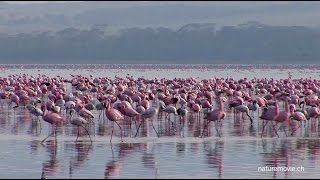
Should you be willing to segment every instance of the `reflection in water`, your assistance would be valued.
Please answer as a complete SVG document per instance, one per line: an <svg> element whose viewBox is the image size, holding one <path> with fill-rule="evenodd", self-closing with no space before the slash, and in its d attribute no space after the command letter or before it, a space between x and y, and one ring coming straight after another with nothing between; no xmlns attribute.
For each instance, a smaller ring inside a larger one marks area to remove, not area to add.
<svg viewBox="0 0 320 180"><path fill-rule="evenodd" d="M142 161L144 166L151 169L154 169L155 174L155 178L159 177L158 176L159 170L159 165L157 160L154 154L155 146L154 144L146 143L141 145L145 146L144 147L144 151L142 157ZM152 146L152 148L149 147Z"/></svg>
<svg viewBox="0 0 320 180"><path fill-rule="evenodd" d="M263 160L265 166L274 167L297 167L301 166L304 160L308 157L308 161L311 167L318 167L318 159L320 155L320 139L298 139L294 141L286 139L275 139L277 140L268 141L264 140L263 144L262 142L263 153L261 153ZM287 171L283 172L277 171L272 172L267 172L271 174L273 178L282 178L282 174L284 178L289 178L293 172Z"/></svg>
<svg viewBox="0 0 320 180"><path fill-rule="evenodd" d="M30 143L31 154L37 154L38 150L39 152L39 147L40 147L42 146L38 143L40 142L36 140L32 140Z"/></svg>
<svg viewBox="0 0 320 180"><path fill-rule="evenodd" d="M153 153L148 152L144 152L142 156L143 165L146 167L151 168L155 168L155 162L156 164L155 158Z"/></svg>
<svg viewBox="0 0 320 180"><path fill-rule="evenodd" d="M140 147L140 144L138 143L121 143L117 144L119 145L119 157L123 158L128 157L130 157L130 155L137 151L139 151Z"/></svg>
<svg viewBox="0 0 320 180"><path fill-rule="evenodd" d="M204 146L205 155L210 168L212 168L217 169L218 173L218 176L220 179L223 178L223 168L224 170L223 163L223 157L224 145L224 141L216 141L214 147L212 147L212 142L207 142L203 144Z"/></svg>
<svg viewBox="0 0 320 180"><path fill-rule="evenodd" d="M42 171L44 175L44 177L52 177L57 176L57 175L61 170L62 169L61 164L60 164L58 159L57 158L57 148L58 146L54 143L56 143L55 140L48 140L44 146L49 154L49 160L48 160L42 164Z"/></svg>
<svg viewBox="0 0 320 180"><path fill-rule="evenodd" d="M107 127L105 124L107 124L105 122L107 121L101 121L103 120L99 121L98 126L97 135L102 136L106 135Z"/></svg>
<svg viewBox="0 0 320 180"><path fill-rule="evenodd" d="M270 151L262 154L264 161L265 166L272 167L287 167L292 166L290 157L291 157L292 152L291 149L292 149L291 144L292 143L285 139L283 140L277 141L273 141L272 147L270 149L267 150ZM278 174L283 172L274 171L273 173L273 178L277 178ZM285 177L286 179L289 172L289 171L286 171L285 173Z"/></svg>
<svg viewBox="0 0 320 180"><path fill-rule="evenodd" d="M122 167L122 163L120 161L119 157L114 157L114 148L112 143L110 147L110 148L112 152L112 160L108 162L107 163L105 167L104 178L105 179L113 178L114 177L118 177L120 175L120 171ZM120 144L122 144L121 142ZM120 147L119 148L120 150Z"/></svg>
<svg viewBox="0 0 320 180"><path fill-rule="evenodd" d="M85 162L89 160L89 155L93 148L92 143L87 142L83 142L79 141L77 143L73 144L68 144L72 147L68 147L66 148L71 148L75 150L76 152L76 156L73 156L70 161L69 166L69 177L72 178L72 175L75 169L86 166L85 165Z"/></svg>
<svg viewBox="0 0 320 180"><path fill-rule="evenodd" d="M120 175L120 171L122 167L121 163L118 159L117 161L113 160L107 163L105 168L104 179L108 179L114 177L118 177Z"/></svg>
<svg viewBox="0 0 320 180"><path fill-rule="evenodd" d="M194 153L199 154L200 152L200 145L202 144L198 143L190 143L191 152Z"/></svg>
<svg viewBox="0 0 320 180"><path fill-rule="evenodd" d="M153 150L154 148L153 147L155 146L151 145L149 144L151 143L142 143L141 146L143 147L142 151L143 149L143 153L142 158L143 162L146 167L154 167L151 165L155 164L153 163L154 161ZM152 146L152 149L150 149L150 146Z"/></svg>
<svg viewBox="0 0 320 180"><path fill-rule="evenodd" d="M179 156L184 157L185 156L186 148L186 144L184 143L177 142L176 145L176 151Z"/></svg>
<svg viewBox="0 0 320 180"><path fill-rule="evenodd" d="M312 165L317 166L317 163L319 159L320 153L320 139L308 139L307 142L307 149L308 147L307 151L309 155L309 159L312 164Z"/></svg>
<svg viewBox="0 0 320 180"><path fill-rule="evenodd" d="M0 124L1 132L5 132L5 130L10 129L11 121L10 116L9 118L9 113L12 112L8 110L3 107L0 107Z"/></svg>

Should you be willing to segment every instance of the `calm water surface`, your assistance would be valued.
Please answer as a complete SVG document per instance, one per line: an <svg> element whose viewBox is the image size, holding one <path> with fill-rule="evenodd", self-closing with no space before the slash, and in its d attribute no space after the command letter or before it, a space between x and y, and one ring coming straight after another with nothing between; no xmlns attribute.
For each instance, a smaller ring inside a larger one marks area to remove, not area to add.
<svg viewBox="0 0 320 180"><path fill-rule="evenodd" d="M135 129L133 124L131 135L127 125L123 123L124 142L120 143L120 131L116 125L112 145L109 141L113 124L104 117L105 121L98 118L99 113L94 110L96 124L89 127L93 142L91 143L83 131L79 142L75 143L77 128L70 125L59 129L55 147L54 138L50 138L43 146L39 143L49 134L50 128L46 122L41 121L42 131L24 106L19 108L15 112L4 105L0 105L0 178L49 178L200 178L319 178L320 158L320 134L318 125L314 126L307 124L306 128L297 131L295 135L286 137L283 131L279 133L280 138L276 137L270 127L265 137L260 138L262 123L258 118L257 112L254 113L254 127L250 128L247 118L243 123L239 117L234 117L231 110L226 109L227 116L224 120L221 128L222 136L218 137L214 124L210 123L209 132L205 130L205 138L200 138L203 127L191 114L181 124L177 120L175 128L170 128L166 121L157 118L153 119L156 128L160 135L158 139L151 125L146 122L138 136L134 139ZM256 77L277 78L287 78L289 71L293 78L302 78L307 77L318 78L320 73L315 70L208 70L109 70L104 69L98 70L66 70L56 69L52 70L36 69L16 70L10 69L2 72L1 77L22 72L34 75L45 73L52 76L61 75L68 77L72 74L115 77L116 76L124 77L128 73L136 77L143 76L147 78L162 77L170 78L179 77L198 77L199 79L217 77L231 77L238 79L245 77L251 78ZM266 166L279 167L304 167L304 172L259 172L257 168Z"/></svg>

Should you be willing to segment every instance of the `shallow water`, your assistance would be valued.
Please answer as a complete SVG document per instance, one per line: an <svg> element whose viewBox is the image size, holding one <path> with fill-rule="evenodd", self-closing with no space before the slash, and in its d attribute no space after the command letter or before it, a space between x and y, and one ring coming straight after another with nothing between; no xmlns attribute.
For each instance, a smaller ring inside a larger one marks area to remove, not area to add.
<svg viewBox="0 0 320 180"><path fill-rule="evenodd" d="M227 113L220 130L221 138L217 134L214 123L210 124L209 135L205 129L204 137L200 137L203 130L203 122L199 122L191 113L188 118L180 123L176 117L175 128L170 127L167 121L155 118L153 122L161 137L157 137L150 122L145 123L136 138L133 137L136 131L136 125L132 125L131 138L129 134L128 125L122 125L124 136L121 144L119 127L115 126L115 130L111 144L110 139L112 124L104 117L105 121L98 118L100 112L94 111L96 124L90 126L90 131L93 142L91 144L85 131L81 130L80 142L75 143L77 128L70 125L58 129L57 141L52 137L41 146L40 142L50 133L50 127L45 121L41 122L42 130L24 107L19 107L16 111L10 110L6 105L0 106L0 178L39 178L43 175L47 178L315 178L319 177L320 157L320 136L318 124L307 124L305 128L300 129L292 136L287 137L283 131L279 131L280 139L275 134L270 127L263 138L260 137L263 122L257 118L258 114L254 112L254 127L250 129L248 117L243 122L240 117L234 118L232 111L226 109ZM224 77L228 75L237 79L245 77L287 78L289 71L293 78L309 77L318 78L318 72L314 70L213 70L206 71L200 70L109 70L103 69L95 71L91 70L47 70L43 69L37 70L27 69L19 72L35 75L45 73L52 76L61 75L68 77L72 74L76 74L113 77L115 75L124 77L128 73L134 77L143 76L147 78L164 77L170 78L177 77L188 77L195 74L200 78ZM304 172L282 172L278 171L266 172L258 171L258 167L266 167L264 166L277 167L283 166L290 167L304 167ZM4 71L1 76L16 74L16 70L9 69Z"/></svg>

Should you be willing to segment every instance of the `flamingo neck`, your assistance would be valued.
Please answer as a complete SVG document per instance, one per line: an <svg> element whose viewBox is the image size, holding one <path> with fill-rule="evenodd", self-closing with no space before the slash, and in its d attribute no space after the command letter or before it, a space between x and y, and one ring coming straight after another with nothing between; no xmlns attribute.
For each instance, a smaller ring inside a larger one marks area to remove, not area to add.
<svg viewBox="0 0 320 180"><path fill-rule="evenodd" d="M108 101L108 106L107 104L106 110L110 110L111 108L111 101Z"/></svg>
<svg viewBox="0 0 320 180"><path fill-rule="evenodd" d="M286 98L285 103L285 110L286 112L290 112L290 109L288 100Z"/></svg>
<svg viewBox="0 0 320 180"><path fill-rule="evenodd" d="M43 106L44 107L42 111L43 111L43 115L44 117L47 113L48 112L47 109L46 103L44 103Z"/></svg>
<svg viewBox="0 0 320 180"><path fill-rule="evenodd" d="M275 100L275 114L278 114L279 112L279 105L277 100Z"/></svg>
<svg viewBox="0 0 320 180"><path fill-rule="evenodd" d="M224 105L221 99L219 102L220 107L219 108L220 111L223 111L224 107Z"/></svg>

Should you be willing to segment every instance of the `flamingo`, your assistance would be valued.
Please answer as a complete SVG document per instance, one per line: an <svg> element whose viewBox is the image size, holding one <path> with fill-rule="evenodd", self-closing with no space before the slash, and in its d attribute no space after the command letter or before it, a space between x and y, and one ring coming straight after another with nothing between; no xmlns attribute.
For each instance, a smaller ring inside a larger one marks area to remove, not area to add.
<svg viewBox="0 0 320 180"><path fill-rule="evenodd" d="M193 103L192 107L190 108L192 109L195 114L196 112L196 118L197 116L200 122L200 112L202 108L201 105L197 104L198 103Z"/></svg>
<svg viewBox="0 0 320 180"><path fill-rule="evenodd" d="M272 106L264 107L262 114L260 117L263 121L263 127L261 135L261 139L262 138L264 131L265 126L277 116L279 112L279 105L277 99L275 105L276 106ZM268 120L267 121L264 125L264 120Z"/></svg>
<svg viewBox="0 0 320 180"><path fill-rule="evenodd" d="M139 113L134 109L130 106L125 107L125 105L120 105L120 112L124 113L122 114L129 117L130 119L130 127L129 125L130 131L130 137L131 135L131 130L132 118L136 117L137 116L141 114Z"/></svg>
<svg viewBox="0 0 320 180"><path fill-rule="evenodd" d="M120 111L116 110L118 109L111 108L111 99L109 99L107 100L108 104L107 107L105 103L106 110L105 108L105 114L108 119L113 122L113 126L111 135L110 142L110 144L112 140L112 136L114 131L114 123L115 123L119 126L121 134L121 142L123 142L122 137L122 131L121 127L118 122L119 121L123 121L124 119L124 118Z"/></svg>
<svg viewBox="0 0 320 180"><path fill-rule="evenodd" d="M50 124L55 126L55 130L44 139L41 142L42 145L44 141L54 134L56 139L56 136L57 126L63 123L64 121L63 116L62 118L59 114L46 110L45 103L42 107L43 110L41 111L44 111L42 118L44 121L49 123Z"/></svg>
<svg viewBox="0 0 320 180"><path fill-rule="evenodd" d="M85 108L84 108L83 104L80 104L80 109L78 110L78 114L82 117L86 119L88 119L94 124L95 124L93 120L94 118L94 117L93 113Z"/></svg>
<svg viewBox="0 0 320 180"><path fill-rule="evenodd" d="M42 129L41 126L41 122L39 116L43 116L44 113L43 112L40 108L36 108L34 105L28 104L26 106L30 113L37 117L38 122L40 126L40 130Z"/></svg>
<svg viewBox="0 0 320 180"><path fill-rule="evenodd" d="M278 113L276 115L273 120L274 122L275 120L276 124L272 126L276 127L278 123L290 122L288 123L291 124L290 117L291 113L289 104L288 100L289 102L289 98L288 96L284 96L285 98L285 110ZM274 128L277 135L279 138L279 136L276 129ZM284 129L285 133L286 135L286 132ZM277 105L277 102L276 103Z"/></svg>
<svg viewBox="0 0 320 180"><path fill-rule="evenodd" d="M141 114L142 120L137 129L137 131L135 135L135 137L136 137L139 131L139 129L141 125L145 120L145 119L149 118L152 124L153 128L157 135L159 138L159 136L153 124L152 118L157 115L158 111L159 108L154 107L150 107L150 108L146 110L142 113Z"/></svg>
<svg viewBox="0 0 320 180"><path fill-rule="evenodd" d="M299 112L303 113L306 118L309 119L308 112L305 108L305 103L306 105L305 101L301 101L299 104L300 109L295 109L295 112ZM301 109L301 105L303 105L302 107Z"/></svg>
<svg viewBox="0 0 320 180"><path fill-rule="evenodd" d="M295 106L292 104L290 104L290 108L291 114L290 118L293 120L295 120L299 122L300 122L300 126L294 131L293 131L291 135L293 135L294 132L301 127L302 123L302 122L306 122L307 120L307 119L303 113L298 111L295 111Z"/></svg>
<svg viewBox="0 0 320 180"><path fill-rule="evenodd" d="M105 108L103 104L104 103L99 103L95 106L96 110L100 111L99 116L99 121L101 116L101 115L103 111L104 109L105 111Z"/></svg>
<svg viewBox="0 0 320 180"><path fill-rule="evenodd" d="M236 110L242 113L246 113L246 114L250 119L251 125L252 127L253 121L250 115L249 114L249 108L245 105L239 105L233 108L237 109ZM243 118L243 115L242 116Z"/></svg>
<svg viewBox="0 0 320 180"><path fill-rule="evenodd" d="M78 127L76 142L77 142L79 136L79 132L80 128L79 130L80 127L84 128L87 133L89 137L91 142L92 142L92 140L90 136L89 131L85 127L84 125L88 123L88 121L81 117L77 117L73 119L69 122L72 124Z"/></svg>
<svg viewBox="0 0 320 180"><path fill-rule="evenodd" d="M163 110L164 112L168 114L168 119L170 122L170 114L178 115L177 112L176 108L174 106L170 105L168 106L164 109ZM173 123L172 121L172 125L173 127Z"/></svg>
<svg viewBox="0 0 320 180"><path fill-rule="evenodd" d="M184 107L179 108L177 110L177 114L181 117L185 118L187 116L188 112L188 110Z"/></svg>
<svg viewBox="0 0 320 180"><path fill-rule="evenodd" d="M220 135L217 128L216 123L217 121L221 121L225 117L226 113L224 111L224 104L222 104L228 100L224 97L222 95L219 99L219 105L220 105L218 109L213 110L206 113L204 119L207 119L207 123L204 123L204 129L203 127L202 138L204 134L204 130L206 126L208 126L211 121L214 121L215 123L216 129L219 135L220 137Z"/></svg>
<svg viewBox="0 0 320 180"><path fill-rule="evenodd" d="M251 114L253 114L253 112L259 109L259 105L257 103L255 99L254 101L253 99L252 104L248 104L247 107L248 105L249 110L251 110Z"/></svg>
<svg viewBox="0 0 320 180"><path fill-rule="evenodd" d="M66 114L69 112L67 111L73 108L75 108L76 104L75 102L70 100L71 101L67 101L64 105L66 110Z"/></svg>
<svg viewBox="0 0 320 180"><path fill-rule="evenodd" d="M158 105L159 103L159 111L158 115L160 115L160 113L162 118L162 114L162 113L166 107L165 103L162 101L160 99Z"/></svg>
<svg viewBox="0 0 320 180"><path fill-rule="evenodd" d="M17 105L12 108L16 108L20 105L19 104L20 99L18 95L17 97L17 95L12 93L10 96L11 103L12 102L17 103L15 104Z"/></svg>

